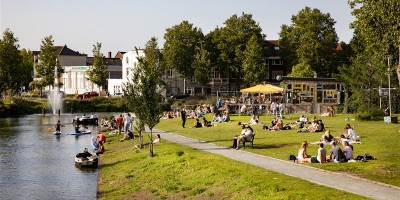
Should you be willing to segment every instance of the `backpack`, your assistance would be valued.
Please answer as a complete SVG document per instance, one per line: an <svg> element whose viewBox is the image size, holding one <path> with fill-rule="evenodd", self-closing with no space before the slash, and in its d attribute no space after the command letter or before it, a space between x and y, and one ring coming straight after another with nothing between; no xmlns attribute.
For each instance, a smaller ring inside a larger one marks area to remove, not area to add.
<svg viewBox="0 0 400 200"><path fill-rule="evenodd" d="M296 158L297 159L295 155L290 155L289 158L289 160L293 160L293 162L296 162Z"/></svg>
<svg viewBox="0 0 400 200"><path fill-rule="evenodd" d="M341 163L343 162L347 162L347 160L343 151L339 148L338 153L337 159L336 160Z"/></svg>

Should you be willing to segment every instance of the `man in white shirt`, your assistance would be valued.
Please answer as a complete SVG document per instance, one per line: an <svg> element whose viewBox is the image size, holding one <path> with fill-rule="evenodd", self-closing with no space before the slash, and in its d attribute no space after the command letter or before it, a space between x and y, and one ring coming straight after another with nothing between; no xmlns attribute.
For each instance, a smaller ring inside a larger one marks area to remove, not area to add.
<svg viewBox="0 0 400 200"><path fill-rule="evenodd" d="M132 123L132 119L129 113L126 113L124 117L124 131L126 135L130 129L131 123Z"/></svg>

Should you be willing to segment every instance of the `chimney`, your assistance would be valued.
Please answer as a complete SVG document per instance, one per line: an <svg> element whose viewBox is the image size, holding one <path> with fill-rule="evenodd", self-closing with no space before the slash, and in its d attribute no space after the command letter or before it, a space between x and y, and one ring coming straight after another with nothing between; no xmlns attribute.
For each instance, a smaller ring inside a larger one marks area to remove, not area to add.
<svg viewBox="0 0 400 200"><path fill-rule="evenodd" d="M108 52L108 58L112 58L112 55L111 57L112 53L113 52Z"/></svg>

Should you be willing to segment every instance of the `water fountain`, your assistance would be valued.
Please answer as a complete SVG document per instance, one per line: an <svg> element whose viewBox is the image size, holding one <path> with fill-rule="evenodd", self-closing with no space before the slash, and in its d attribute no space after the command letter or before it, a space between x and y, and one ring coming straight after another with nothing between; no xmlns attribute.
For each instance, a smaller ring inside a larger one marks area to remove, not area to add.
<svg viewBox="0 0 400 200"><path fill-rule="evenodd" d="M49 103L50 101L52 111L54 115L58 114L59 116L61 111L62 105L62 95L60 92L59 81L57 67L56 65L55 70L54 85L52 89L49 92L48 97Z"/></svg>

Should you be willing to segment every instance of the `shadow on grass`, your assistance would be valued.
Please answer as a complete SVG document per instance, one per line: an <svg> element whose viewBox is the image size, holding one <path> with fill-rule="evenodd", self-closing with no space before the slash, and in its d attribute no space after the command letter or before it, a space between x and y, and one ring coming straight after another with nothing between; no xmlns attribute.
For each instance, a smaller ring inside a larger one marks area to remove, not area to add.
<svg viewBox="0 0 400 200"><path fill-rule="evenodd" d="M287 144L254 144L254 149L268 149L281 148L286 146L290 146Z"/></svg>

